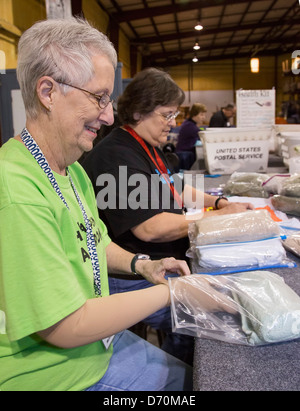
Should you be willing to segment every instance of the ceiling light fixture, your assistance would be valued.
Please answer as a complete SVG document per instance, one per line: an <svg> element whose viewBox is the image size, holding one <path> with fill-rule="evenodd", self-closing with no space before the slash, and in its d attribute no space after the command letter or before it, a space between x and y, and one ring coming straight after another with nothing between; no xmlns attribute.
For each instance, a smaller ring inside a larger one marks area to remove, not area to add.
<svg viewBox="0 0 300 411"><path fill-rule="evenodd" d="M199 10L197 23L194 27L194 29L199 31L203 29L203 26L201 24L201 10Z"/></svg>
<svg viewBox="0 0 300 411"><path fill-rule="evenodd" d="M195 54L192 60L194 63L198 62L198 59L196 54Z"/></svg>
<svg viewBox="0 0 300 411"><path fill-rule="evenodd" d="M254 73L258 73L259 71L259 58L251 58L250 62L251 72Z"/></svg>
<svg viewBox="0 0 300 411"><path fill-rule="evenodd" d="M203 27L200 23L200 21L198 21L194 28L199 31L203 29Z"/></svg>
<svg viewBox="0 0 300 411"><path fill-rule="evenodd" d="M194 50L199 50L200 48L200 46L198 42L198 40L197 38L193 47Z"/></svg>

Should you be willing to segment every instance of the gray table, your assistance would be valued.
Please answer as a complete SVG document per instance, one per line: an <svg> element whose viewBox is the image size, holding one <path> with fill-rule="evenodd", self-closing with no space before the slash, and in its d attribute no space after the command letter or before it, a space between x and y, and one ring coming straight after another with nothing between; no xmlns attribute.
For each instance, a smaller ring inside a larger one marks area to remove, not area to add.
<svg viewBox="0 0 300 411"><path fill-rule="evenodd" d="M251 347L226 343L212 340L196 338L195 345L193 382L195 391L282 391L280 390L296 391L300 391L300 339L289 342L265 346ZM286 268L269 270L282 276L287 284L292 288L300 295L300 259L292 254L288 253L288 257L296 262L299 267L293 268ZM228 179L228 176L223 176L215 179L205 178L205 188L216 187Z"/></svg>

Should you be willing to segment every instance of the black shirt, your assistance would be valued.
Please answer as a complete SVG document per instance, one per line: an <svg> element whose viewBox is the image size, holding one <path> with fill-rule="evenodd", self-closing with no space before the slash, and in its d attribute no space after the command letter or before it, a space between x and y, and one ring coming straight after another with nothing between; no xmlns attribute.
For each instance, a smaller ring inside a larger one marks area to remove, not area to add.
<svg viewBox="0 0 300 411"><path fill-rule="evenodd" d="M83 165L93 184L97 200L99 215L106 225L111 239L123 248L134 253L142 252L150 255L153 260L172 256L179 259L186 259L185 254L189 246L188 237L169 242L157 243L144 242L135 237L131 231L133 227L162 212L169 212L182 215L182 210L175 201L167 184L162 182L153 163L144 149L128 132L120 128L116 128L111 133L95 146L93 150L86 156ZM173 176L174 172L161 150L155 148L174 179L175 186L180 194L182 189L182 182L178 176ZM153 148L146 143L153 156Z"/></svg>
<svg viewBox="0 0 300 411"><path fill-rule="evenodd" d="M219 111L213 114L210 120L209 127L230 127L230 123L228 119L225 115L222 110Z"/></svg>

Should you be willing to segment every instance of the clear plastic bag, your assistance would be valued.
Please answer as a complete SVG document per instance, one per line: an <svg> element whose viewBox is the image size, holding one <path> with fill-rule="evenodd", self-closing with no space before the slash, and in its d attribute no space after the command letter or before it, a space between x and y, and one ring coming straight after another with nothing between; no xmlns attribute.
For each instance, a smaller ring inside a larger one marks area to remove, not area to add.
<svg viewBox="0 0 300 411"><path fill-rule="evenodd" d="M252 210L243 213L229 214L203 218L189 225L189 233L190 244L193 246L199 246L211 244L230 242L255 241L280 235L279 225L274 221L266 210Z"/></svg>
<svg viewBox="0 0 300 411"><path fill-rule="evenodd" d="M294 174L291 176L283 180L282 183L280 190L279 189L278 194L289 197L296 197L300 198L300 174Z"/></svg>
<svg viewBox="0 0 300 411"><path fill-rule="evenodd" d="M285 248L289 251L293 253L297 256L300 257L300 231L298 232L293 234L288 237L283 243Z"/></svg>
<svg viewBox="0 0 300 411"><path fill-rule="evenodd" d="M270 176L259 173L244 173L234 172L229 179L225 185L224 190L224 194L234 196L258 197L261 198L268 198L269 196L268 192L263 188L263 183L270 178L268 177Z"/></svg>
<svg viewBox="0 0 300 411"><path fill-rule="evenodd" d="M171 295L171 308L173 327L174 332L190 335L196 337L213 339L229 343L247 345L251 346L268 344L292 340L300 338L300 298L284 281L280 276L268 271L255 271L223 276L195 275L173 278L169 278L169 284Z"/></svg>
<svg viewBox="0 0 300 411"><path fill-rule="evenodd" d="M209 268L227 267L256 266L260 267L271 266L275 266L282 263L286 258L286 253L281 241L280 237L255 241L232 243L216 244L212 245L198 246L195 247L196 254L195 257L200 267Z"/></svg>
<svg viewBox="0 0 300 411"><path fill-rule="evenodd" d="M274 208L287 214L298 216L300 216L300 198L296 197L289 197L280 195L276 195L271 198L271 202Z"/></svg>
<svg viewBox="0 0 300 411"><path fill-rule="evenodd" d="M262 186L266 192L266 193L271 194L279 194L286 179L290 178L290 174L282 174L280 175L273 175L265 181L262 184Z"/></svg>

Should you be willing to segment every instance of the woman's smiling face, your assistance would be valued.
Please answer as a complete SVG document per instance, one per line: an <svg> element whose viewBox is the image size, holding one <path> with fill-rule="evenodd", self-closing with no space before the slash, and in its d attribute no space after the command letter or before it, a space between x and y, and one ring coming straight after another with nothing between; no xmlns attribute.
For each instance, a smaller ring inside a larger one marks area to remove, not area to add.
<svg viewBox="0 0 300 411"><path fill-rule="evenodd" d="M90 151L93 147L93 141L97 136L97 132L100 128L102 124L107 125L112 125L114 120L112 104L110 102L103 110L99 106L97 98L86 92L75 88L70 87L65 95L62 92L54 111L53 112L57 135L61 143L65 156L69 157L72 156L77 160L84 152ZM105 93L109 95L112 93L114 85L114 67L108 58L103 55L98 55L93 57L94 69L95 74L91 80L81 88L100 96Z"/></svg>

